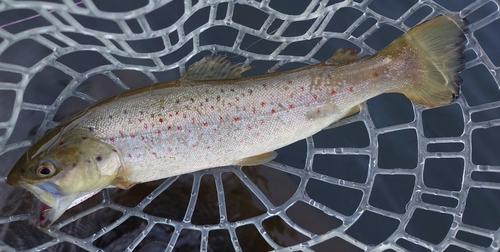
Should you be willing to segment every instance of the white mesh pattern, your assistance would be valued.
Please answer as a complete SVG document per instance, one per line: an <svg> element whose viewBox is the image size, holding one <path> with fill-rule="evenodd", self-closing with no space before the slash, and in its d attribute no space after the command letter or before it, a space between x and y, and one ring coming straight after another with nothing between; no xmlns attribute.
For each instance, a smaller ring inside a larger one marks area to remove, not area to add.
<svg viewBox="0 0 500 252"><path fill-rule="evenodd" d="M500 238L498 217L488 220L499 211L500 163L490 146L497 146L500 122L498 58L485 44L496 44L499 14L497 2L487 0L456 4L451 1L415 1L408 5L378 1L303 1L300 14L272 1L136 1L129 10L119 3L98 4L89 0L53 2L4 0L1 4L0 54L0 144L1 176L5 176L23 151L57 123L101 98L121 90L176 78L184 74L188 66L204 55L216 52L235 56L235 61L245 61L255 67L248 75L294 67L326 60L337 48L347 45L357 48L361 56L369 55L383 47L370 39L392 39L419 22L441 13L457 11L464 17L470 16L463 94L454 104L443 108L429 109L410 103L400 96L386 95L362 105L361 113L336 123L321 133L306 140L305 160L299 160L291 149L280 150L278 159L261 167L228 167L211 169L147 184L135 191L105 190L92 201L83 203L78 210L71 210L45 233L30 226L27 221L36 217L26 206L31 204L29 193L7 186L4 178L0 179L3 195L0 250L106 251L161 250L171 251L177 249L221 250L229 244L234 250L268 249L302 251L338 250L451 251L498 251ZM321 222L332 217L337 224L320 232L301 222L302 218ZM275 199L281 190L288 191L273 176L295 182L285 198ZM310 219L292 212L300 205L299 212L318 214ZM382 116L400 111L402 117L392 121ZM255 205L249 213L234 211L249 205ZM165 196L169 190L184 200L179 204L176 197ZM493 34L487 41L482 38L485 30ZM393 196L404 203L386 203ZM131 203L119 203L128 198L141 198ZM447 123L459 125L457 129L447 129ZM348 141L336 143L332 135ZM433 222L447 228L443 233ZM407 139L397 140L394 133ZM216 221L203 221L215 216ZM350 168L359 172L352 176ZM22 22L10 22L30 17ZM293 146L303 147L303 141ZM399 160L410 160L407 165ZM252 238L254 233L263 238Z"/></svg>

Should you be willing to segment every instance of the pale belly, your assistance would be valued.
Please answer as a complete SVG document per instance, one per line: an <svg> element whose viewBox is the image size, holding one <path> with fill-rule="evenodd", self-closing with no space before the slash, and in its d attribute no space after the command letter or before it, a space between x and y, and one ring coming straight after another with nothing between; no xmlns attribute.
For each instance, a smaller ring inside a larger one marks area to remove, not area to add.
<svg viewBox="0 0 500 252"><path fill-rule="evenodd" d="M369 91L365 86L362 74L356 74L359 69L354 68L344 72L354 72L348 76L339 72L339 79L330 79L335 70L330 69L293 72L280 78L265 78L240 81L232 85L230 81L210 82L210 85L201 85L192 87L153 89L148 93L119 98L114 102L100 106L81 122L83 127L93 127L96 136L105 142L118 148L121 153L128 179L135 182L144 182L208 168L237 164L242 159L272 151L310 136L343 117L348 110L367 99L386 91L390 87L382 77L379 82L371 82Z"/></svg>

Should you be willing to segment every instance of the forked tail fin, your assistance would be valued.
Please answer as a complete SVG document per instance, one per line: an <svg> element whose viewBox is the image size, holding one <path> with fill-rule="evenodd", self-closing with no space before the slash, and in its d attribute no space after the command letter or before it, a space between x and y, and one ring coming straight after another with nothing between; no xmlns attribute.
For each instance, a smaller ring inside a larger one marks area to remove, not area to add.
<svg viewBox="0 0 500 252"><path fill-rule="evenodd" d="M402 93L414 102L431 107L449 104L458 96L459 90L459 86L462 80L458 75L464 68L464 51L465 37L464 33L467 28L467 22L456 15L441 15L418 25L411 29L381 52L385 51L390 52L399 46L404 45L414 51L417 56L418 64L421 68L424 75L421 81L415 82L411 88L406 87L397 91Z"/></svg>

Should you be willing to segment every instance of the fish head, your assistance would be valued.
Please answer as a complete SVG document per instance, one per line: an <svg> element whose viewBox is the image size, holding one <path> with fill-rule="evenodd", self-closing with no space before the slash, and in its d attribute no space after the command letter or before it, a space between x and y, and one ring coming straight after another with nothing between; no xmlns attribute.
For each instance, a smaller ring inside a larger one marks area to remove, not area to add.
<svg viewBox="0 0 500 252"><path fill-rule="evenodd" d="M18 161L10 172L7 178L7 183L13 186L20 186L31 192L41 201L38 207L39 217L35 224L43 228L48 227L58 219L76 200L96 191L103 189L112 183L122 166L120 154L116 148L92 136L86 132L79 132L69 131L65 133L58 133L50 132L43 137L24 154Z"/></svg>

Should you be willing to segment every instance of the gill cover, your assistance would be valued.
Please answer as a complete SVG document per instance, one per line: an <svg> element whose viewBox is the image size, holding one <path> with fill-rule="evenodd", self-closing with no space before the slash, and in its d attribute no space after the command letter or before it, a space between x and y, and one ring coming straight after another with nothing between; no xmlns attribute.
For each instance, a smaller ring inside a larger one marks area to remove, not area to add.
<svg viewBox="0 0 500 252"><path fill-rule="evenodd" d="M40 212L39 225L45 228L56 220L72 205L73 201L90 193L101 190L112 183L122 167L120 152L112 146L94 137L86 130L75 127L70 129L56 128L46 134L21 157L9 174L7 181L10 185L23 187L33 193L46 207L39 208Z"/></svg>

